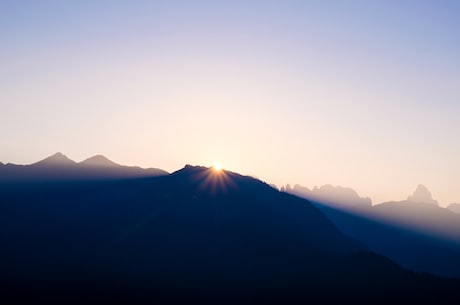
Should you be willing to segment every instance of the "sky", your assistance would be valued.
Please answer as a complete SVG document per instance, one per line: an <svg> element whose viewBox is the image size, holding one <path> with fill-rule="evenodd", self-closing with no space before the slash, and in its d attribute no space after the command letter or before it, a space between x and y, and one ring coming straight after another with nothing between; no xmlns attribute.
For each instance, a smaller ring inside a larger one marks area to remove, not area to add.
<svg viewBox="0 0 460 305"><path fill-rule="evenodd" d="M30 164L59 151L78 162L95 154L102 154L121 164L161 168L172 172L188 164L207 166L219 161L224 168L256 177L279 186L289 183L310 187L329 184L351 187L362 196L370 196L375 203L391 200L403 200L423 183L443 206L460 200L460 2L454 0L286 1L134 1L81 0L77 1L0 1L0 162Z"/></svg>

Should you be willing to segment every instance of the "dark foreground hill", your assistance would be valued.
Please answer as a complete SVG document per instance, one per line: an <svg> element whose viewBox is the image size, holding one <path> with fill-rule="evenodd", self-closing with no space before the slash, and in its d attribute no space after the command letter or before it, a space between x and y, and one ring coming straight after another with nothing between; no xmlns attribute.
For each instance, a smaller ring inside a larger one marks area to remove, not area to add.
<svg viewBox="0 0 460 305"><path fill-rule="evenodd" d="M49 303L138 303L281 304L331 302L379 303L423 300L439 304L454 302L460 282L407 271L384 257L368 252L366 246L343 235L320 211L305 200L286 193L279 192L268 185L255 179L224 171L218 172L208 168L188 166L168 176L117 180L80 180L64 181L0 183L0 242L2 246L0 257L0 296L2 303L44 302Z"/></svg>

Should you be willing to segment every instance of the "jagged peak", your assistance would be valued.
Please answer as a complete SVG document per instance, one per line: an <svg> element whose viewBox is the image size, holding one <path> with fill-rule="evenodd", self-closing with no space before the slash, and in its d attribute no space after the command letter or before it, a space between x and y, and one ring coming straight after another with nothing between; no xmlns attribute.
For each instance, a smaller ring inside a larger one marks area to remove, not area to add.
<svg viewBox="0 0 460 305"><path fill-rule="evenodd" d="M411 202L413 202L431 204L438 206L438 202L432 198L432 196L429 190L424 185L420 184L419 184L413 194L414 195L409 196L407 200Z"/></svg>

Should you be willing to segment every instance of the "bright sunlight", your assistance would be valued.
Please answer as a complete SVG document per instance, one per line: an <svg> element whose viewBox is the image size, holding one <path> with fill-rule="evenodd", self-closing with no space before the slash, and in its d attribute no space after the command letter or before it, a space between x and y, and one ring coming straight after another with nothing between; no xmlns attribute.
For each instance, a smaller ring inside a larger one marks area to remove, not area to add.
<svg viewBox="0 0 460 305"><path fill-rule="evenodd" d="M214 163L212 167L214 170L215 171L221 171L222 169L222 165L219 163Z"/></svg>

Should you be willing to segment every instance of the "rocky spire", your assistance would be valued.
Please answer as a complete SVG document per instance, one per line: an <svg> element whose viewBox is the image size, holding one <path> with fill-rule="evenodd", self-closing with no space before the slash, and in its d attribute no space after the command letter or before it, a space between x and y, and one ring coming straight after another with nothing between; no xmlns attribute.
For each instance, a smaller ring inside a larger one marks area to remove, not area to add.
<svg viewBox="0 0 460 305"><path fill-rule="evenodd" d="M411 197L410 195L407 200L413 202L430 204L438 206L438 202L432 198L432 196L428 189L423 185L419 184Z"/></svg>

